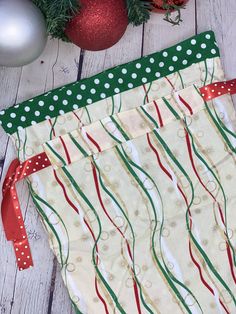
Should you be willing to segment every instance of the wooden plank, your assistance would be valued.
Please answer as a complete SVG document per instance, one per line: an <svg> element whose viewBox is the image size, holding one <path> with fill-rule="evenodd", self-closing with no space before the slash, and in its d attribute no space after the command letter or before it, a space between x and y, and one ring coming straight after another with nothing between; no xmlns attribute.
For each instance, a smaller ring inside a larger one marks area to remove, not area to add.
<svg viewBox="0 0 236 314"><path fill-rule="evenodd" d="M221 58L224 68L227 79L236 78L236 56L235 52L236 46L236 31L235 33L236 25L236 4L235 0L228 0L227 3L223 0L207 0L205 1L197 0L197 28L198 32L206 30L211 29L215 32L217 41L220 48L221 54ZM233 96L235 108L236 110L236 96Z"/></svg>
<svg viewBox="0 0 236 314"><path fill-rule="evenodd" d="M221 53L222 60L225 70L226 76L230 78L235 77L236 61L235 47L236 39L236 31L235 33L236 25L236 4L235 0L228 0L227 2L223 0L204 0L206 1L197 0L197 28L198 32L204 31L210 29L212 29L216 34L217 41L219 45Z"/></svg>
<svg viewBox="0 0 236 314"><path fill-rule="evenodd" d="M0 87L1 85L0 92L0 110L5 108L15 103L18 89L18 87L20 80L22 68L12 69L1 67L0 70ZM6 150L8 141L8 137L1 127L0 132L0 144L1 142L0 149L0 179L4 162L4 157L6 153Z"/></svg>
<svg viewBox="0 0 236 314"><path fill-rule="evenodd" d="M49 248L47 237L35 208L30 200L26 182L19 185L19 197L21 201L21 206L30 240L31 249L33 254L35 267L27 271L20 272L16 271L15 260L11 244L7 243L1 227L0 232L0 245L4 253L0 255L0 263L3 265L0 271L0 306L5 313L47 313L49 305L49 297L53 294L52 287L52 283L55 290L57 281L52 271L54 258L52 253ZM77 74L77 58L80 52L80 49L70 44L60 43L56 40L49 41L45 50L41 57L33 63L22 68L21 77L16 98L16 102L20 102L31 97L44 92L53 88L76 80ZM15 158L15 151L11 142L7 150L3 172L3 176L12 159ZM65 287L61 292L60 296L62 304L64 304L66 310L71 307ZM58 303L55 299L55 308L55 312L59 313L63 308L56 307Z"/></svg>
<svg viewBox="0 0 236 314"><path fill-rule="evenodd" d="M60 42L56 40L49 40L46 49L44 53L38 60L31 64L23 67L21 80L18 93L17 102L21 102L22 101L43 93L54 88L58 87L76 80L78 68L77 66L78 58L80 53L80 49L72 44Z"/></svg>
<svg viewBox="0 0 236 314"><path fill-rule="evenodd" d="M14 286L10 287L10 283L14 282L15 274L15 267L11 267L11 271L7 272L7 263L11 255L9 247L6 242L5 236L2 230L2 223L0 226L0 245L1 249L0 260L1 267L0 272L0 307L1 313L6 313L9 308L8 305L12 300L12 293ZM8 68L2 67L0 70L0 80L1 84L0 103L0 108L3 109L9 106L9 105L13 105L16 101L19 83L21 78L22 68ZM1 128L0 132L1 146L0 152L1 164L1 174L5 175L5 171L3 171L3 165L5 170L10 162L7 162L4 166L5 157L9 141L8 137L5 132ZM7 293L5 293L4 288L7 284ZM9 146L13 147L12 142Z"/></svg>
<svg viewBox="0 0 236 314"><path fill-rule="evenodd" d="M55 270L55 287L53 293L53 301L51 307L51 313L54 314L64 313L68 314L72 314L74 313L74 309L72 308L68 293L68 292L65 287L60 273L60 267L58 263L56 263L54 268ZM48 312L49 314L50 312L50 308Z"/></svg>
<svg viewBox="0 0 236 314"><path fill-rule="evenodd" d="M148 22L144 27L144 34L143 53L144 55L148 54L164 49L177 43L185 39L194 35L195 31L195 5L194 1L190 1L186 7L186 9L182 10L182 17L183 21L179 26L175 26L163 20L164 15L162 14L153 13L150 20Z"/></svg>
<svg viewBox="0 0 236 314"><path fill-rule="evenodd" d="M115 45L109 49L97 52L84 51L84 53L82 69L81 73L81 77L88 77L96 74L108 68L114 67L114 66L128 62L140 57L142 48L142 26L136 27L129 25L124 35L120 41Z"/></svg>

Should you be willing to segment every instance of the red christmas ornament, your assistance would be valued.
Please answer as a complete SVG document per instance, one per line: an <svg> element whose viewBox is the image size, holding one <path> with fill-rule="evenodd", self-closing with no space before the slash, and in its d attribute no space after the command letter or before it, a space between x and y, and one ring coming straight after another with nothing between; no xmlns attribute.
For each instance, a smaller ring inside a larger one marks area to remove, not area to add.
<svg viewBox="0 0 236 314"><path fill-rule="evenodd" d="M126 5L124 0L80 0L81 8L77 15L72 18L66 26L65 33L72 42L82 48L88 50L96 51L106 49L118 42L123 35L128 25L128 18Z"/></svg>
<svg viewBox="0 0 236 314"><path fill-rule="evenodd" d="M167 11L172 12L178 9L178 7L180 8L184 6L189 0L152 0L153 11L163 13Z"/></svg>

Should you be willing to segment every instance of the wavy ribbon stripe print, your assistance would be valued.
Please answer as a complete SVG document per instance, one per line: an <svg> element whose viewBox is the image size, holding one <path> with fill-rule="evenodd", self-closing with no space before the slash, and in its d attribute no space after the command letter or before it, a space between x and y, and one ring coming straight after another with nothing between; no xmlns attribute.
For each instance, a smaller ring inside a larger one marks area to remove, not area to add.
<svg viewBox="0 0 236 314"><path fill-rule="evenodd" d="M225 81L214 33L209 30L164 50L103 72L91 77L60 87L0 112L0 123L13 140L17 151L17 157L10 166L3 184L2 220L7 240L12 241L18 269L25 272L30 267L37 267L37 261L31 252L34 242L28 239L16 187L18 181L26 179L33 202L48 233L49 244L60 266L60 271L75 313L82 314L104 313L139 314L213 314L218 313L234 314L236 310L236 194L235 190L236 174L236 117L231 95L236 94L236 80Z"/></svg>

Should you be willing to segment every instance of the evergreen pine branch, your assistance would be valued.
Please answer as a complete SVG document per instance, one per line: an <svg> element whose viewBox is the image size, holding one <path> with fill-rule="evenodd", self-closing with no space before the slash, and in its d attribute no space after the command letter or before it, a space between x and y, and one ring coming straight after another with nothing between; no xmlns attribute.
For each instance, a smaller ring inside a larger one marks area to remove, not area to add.
<svg viewBox="0 0 236 314"><path fill-rule="evenodd" d="M126 0L129 22L135 26L137 26L143 23L148 22L146 21L150 18L151 2L152 1L139 0Z"/></svg>
<svg viewBox="0 0 236 314"><path fill-rule="evenodd" d="M168 4L168 0L163 0L163 4L162 6L164 10L166 10L165 16L164 20L172 24L173 25L178 25L183 21L181 17L181 10L184 9L185 9L185 5ZM171 17L174 16L174 18Z"/></svg>
<svg viewBox="0 0 236 314"><path fill-rule="evenodd" d="M45 17L46 21L47 28L48 34L50 34L53 38L57 38L61 39L65 41L69 41L67 37L64 32L66 25L70 18L74 16L79 9L79 4L78 0L33 0L34 4L41 10Z"/></svg>

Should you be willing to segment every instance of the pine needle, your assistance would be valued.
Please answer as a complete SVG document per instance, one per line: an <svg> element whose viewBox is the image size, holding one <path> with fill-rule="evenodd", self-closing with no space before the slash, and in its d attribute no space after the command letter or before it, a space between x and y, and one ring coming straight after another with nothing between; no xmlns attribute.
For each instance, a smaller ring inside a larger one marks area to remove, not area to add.
<svg viewBox="0 0 236 314"><path fill-rule="evenodd" d="M67 22L78 12L79 8L79 2L76 0L32 0L37 5L44 15L46 20L47 28L48 33L54 38L58 38L65 41L69 41L67 37L64 32Z"/></svg>
<svg viewBox="0 0 236 314"><path fill-rule="evenodd" d="M135 26L141 25L143 23L147 22L150 17L151 5L151 1L137 0L126 0L127 4L127 6L129 22Z"/></svg>

